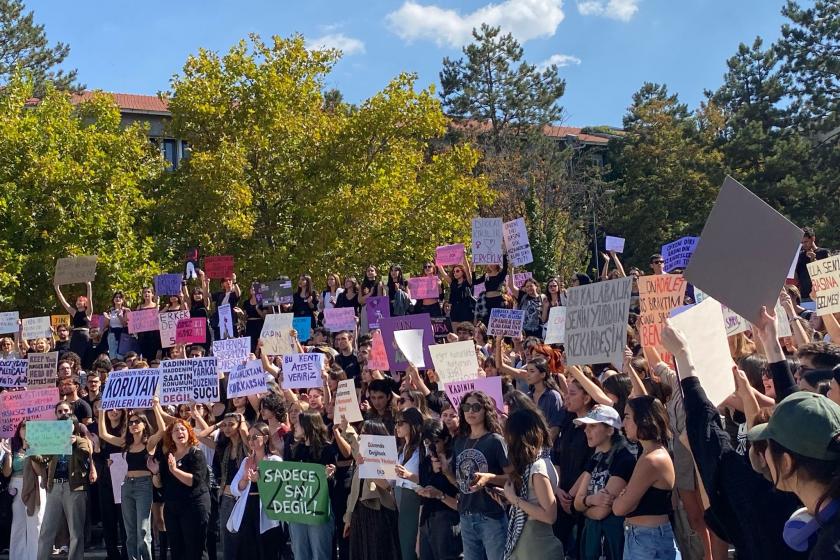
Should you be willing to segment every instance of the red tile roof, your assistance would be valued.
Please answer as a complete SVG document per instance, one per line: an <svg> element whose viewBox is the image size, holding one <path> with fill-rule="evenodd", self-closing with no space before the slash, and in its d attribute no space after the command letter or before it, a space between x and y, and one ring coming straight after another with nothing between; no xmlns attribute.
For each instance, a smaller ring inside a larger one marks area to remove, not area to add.
<svg viewBox="0 0 840 560"><path fill-rule="evenodd" d="M146 113L169 113L167 101L157 96L103 92L112 97L117 105L122 111L126 111ZM79 94L74 94L70 100L74 103L79 103L88 100L93 96L94 92L90 91L86 91Z"/></svg>
<svg viewBox="0 0 840 560"><path fill-rule="evenodd" d="M576 136L578 141L587 144L607 145L610 139L605 135L598 135L583 133L582 128L576 127L545 125L542 130L546 136L564 139L572 136ZM450 120L450 125L454 128L488 131L491 129L491 123L488 121L483 122L474 120L454 118Z"/></svg>

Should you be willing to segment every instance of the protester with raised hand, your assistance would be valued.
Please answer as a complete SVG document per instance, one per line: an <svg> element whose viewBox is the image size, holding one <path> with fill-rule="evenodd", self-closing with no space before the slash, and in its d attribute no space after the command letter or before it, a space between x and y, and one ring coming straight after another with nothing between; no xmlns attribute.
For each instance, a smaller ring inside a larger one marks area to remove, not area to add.
<svg viewBox="0 0 840 560"><path fill-rule="evenodd" d="M502 293L502 289L507 279L508 271L508 257L506 251L503 255L503 262L501 267L498 265L486 265L484 274L480 277L476 278L476 283L483 283L485 287L485 291L480 295L476 306L476 310L475 323L481 322L487 325L492 309L504 307L504 299Z"/></svg>
<svg viewBox="0 0 840 560"><path fill-rule="evenodd" d="M446 477L442 469L442 459L451 454L452 436L440 420L429 419L425 421L422 434L423 446L421 452L418 493L422 498L419 532L419 560L456 560L462 556L463 548L460 533L460 519L457 512L458 490Z"/></svg>
<svg viewBox="0 0 840 560"><path fill-rule="evenodd" d="M399 514L398 520L399 536L402 560L417 560L416 544L419 521L420 505L420 499L415 491L419 482L421 443L424 417L417 408L408 408L397 413L395 432L399 444L398 463L395 468L398 479L395 483L395 493Z"/></svg>
<svg viewBox="0 0 840 560"><path fill-rule="evenodd" d="M71 306L64 297L59 284L54 284L56 295L61 305L71 317L71 324L73 331L69 349L78 355L83 356L90 340L89 332L90 328L90 321L93 314L92 286L91 282L86 282L86 296L78 296L75 302L75 306Z"/></svg>
<svg viewBox="0 0 840 560"><path fill-rule="evenodd" d="M449 275L443 277L443 281L449 286L449 297L450 311L449 316L453 324L465 322L472 323L474 317L476 300L473 294L473 289L472 272L465 253L462 263L453 265Z"/></svg>

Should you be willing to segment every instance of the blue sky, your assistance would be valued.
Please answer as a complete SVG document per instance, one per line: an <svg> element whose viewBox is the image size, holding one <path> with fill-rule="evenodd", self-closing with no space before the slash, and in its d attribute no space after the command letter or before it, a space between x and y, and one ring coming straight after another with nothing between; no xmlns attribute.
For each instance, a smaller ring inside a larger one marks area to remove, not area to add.
<svg viewBox="0 0 840 560"><path fill-rule="evenodd" d="M693 108L700 102L704 88L714 89L720 84L726 61L741 42L751 43L757 34L769 44L780 36L782 0L497 0L493 4L485 0L308 0L245 0L238 2L215 0L156 1L28 0L25 4L36 12L36 21L45 24L49 40L70 43L71 53L66 65L79 69L79 79L90 87L114 92L152 94L168 88L171 76L180 70L187 56L202 47L222 52L249 33L286 36L298 31L314 44L342 47L346 54L328 79L328 86L340 89L348 101L359 102L376 92L401 71L417 72L422 86L437 82L443 57L458 57L471 28L483 21L503 26L523 42L526 60L537 65L551 59L565 64L560 71L568 85L561 103L566 111L565 124L576 126L604 124L618 126L634 91L645 81L664 82Z"/></svg>

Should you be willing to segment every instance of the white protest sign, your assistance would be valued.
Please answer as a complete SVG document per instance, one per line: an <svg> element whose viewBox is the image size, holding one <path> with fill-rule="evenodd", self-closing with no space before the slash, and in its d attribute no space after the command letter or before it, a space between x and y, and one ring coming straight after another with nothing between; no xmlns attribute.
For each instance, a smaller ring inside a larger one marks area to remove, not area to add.
<svg viewBox="0 0 840 560"><path fill-rule="evenodd" d="M433 362L435 371L440 379L438 385L475 378L478 374L478 364L475 343L471 340L442 344L429 345L429 352Z"/></svg>
<svg viewBox="0 0 840 560"><path fill-rule="evenodd" d="M503 236L505 245L511 263L518 267L533 262L533 258L524 218L519 218L503 224Z"/></svg>
<svg viewBox="0 0 840 560"><path fill-rule="evenodd" d="M684 334L691 350L695 368L695 373L700 380L708 399L717 407L735 390L732 368L734 364L729 349L720 303L710 297L702 302L679 314L669 320L672 326Z"/></svg>
<svg viewBox="0 0 840 560"><path fill-rule="evenodd" d="M222 339L229 339L235 337L235 332L231 308L229 304L219 305L217 310L218 314L219 328L220 335Z"/></svg>
<svg viewBox="0 0 840 560"><path fill-rule="evenodd" d="M395 468L398 458L395 436L383 436L362 434L360 437L359 448L363 461L358 467L359 471L359 477L363 479L374 479L397 480Z"/></svg>
<svg viewBox="0 0 840 560"><path fill-rule="evenodd" d="M19 311L13 311L11 312L6 312L0 313L0 334L17 333L20 327L18 323L19 321Z"/></svg>
<svg viewBox="0 0 840 560"><path fill-rule="evenodd" d="M574 287L567 290L567 300L565 348L569 366L601 363L610 363L617 367L622 364L624 349L626 345L626 331L632 288L632 277L623 278Z"/></svg>
<svg viewBox="0 0 840 560"><path fill-rule="evenodd" d="M340 380L336 391L334 416L337 423L341 422L342 418L346 418L348 423L363 422L363 417L360 408L355 386L354 379Z"/></svg>
<svg viewBox="0 0 840 560"><path fill-rule="evenodd" d="M562 306L550 307L548 319L546 326L545 344L561 344L565 341L566 319L566 307Z"/></svg>
<svg viewBox="0 0 840 560"><path fill-rule="evenodd" d="M472 260L474 264L496 264L501 265L503 261L502 241L503 235L503 223L501 218L474 218L472 221Z"/></svg>
<svg viewBox="0 0 840 560"><path fill-rule="evenodd" d="M27 357L28 362L27 373L27 388L32 389L55 386L57 377L57 371L58 351L43 353L30 353Z"/></svg>
<svg viewBox="0 0 840 560"><path fill-rule="evenodd" d="M796 274L796 269L799 261L799 257L801 249L801 244L796 250L789 270L786 279L794 279Z"/></svg>
<svg viewBox="0 0 840 560"><path fill-rule="evenodd" d="M43 317L26 318L22 319L22 330L21 335L24 340L31 340L39 338L50 338L52 335L51 325L49 316L41 316Z"/></svg>
<svg viewBox="0 0 840 560"><path fill-rule="evenodd" d="M726 335L730 336L744 332L749 329L750 326L748 321L721 303L722 311Z"/></svg>
<svg viewBox="0 0 840 560"><path fill-rule="evenodd" d="M822 316L840 312L840 255L836 255L827 258L808 263L807 269L812 281L815 294L816 312L818 316ZM807 298L810 294L802 294L802 298Z"/></svg>
<svg viewBox="0 0 840 560"><path fill-rule="evenodd" d="M123 453L111 453L110 456L111 462L109 468L110 470L112 486L114 498L114 503L121 504L121 491L123 483L127 474L128 468L126 460Z"/></svg>
<svg viewBox="0 0 840 560"><path fill-rule="evenodd" d="M243 363L247 360L250 354L250 346L251 342L250 337L241 337L222 340L214 341L212 346L213 350L213 356L216 358L218 367L220 372L227 372L232 371L234 367Z"/></svg>
<svg viewBox="0 0 840 560"><path fill-rule="evenodd" d="M227 397L229 398L249 396L267 392L265 373L263 369L261 360L254 360L236 365L230 372L227 387Z"/></svg>
<svg viewBox="0 0 840 560"><path fill-rule="evenodd" d="M283 355L283 362L282 367L283 381L282 385L283 389L297 389L318 388L323 387L323 380L322 376L324 355L319 352L310 352L312 353L294 354Z"/></svg>
<svg viewBox="0 0 840 560"><path fill-rule="evenodd" d="M217 368L217 361L215 357L204 357L202 358L193 358L188 360L192 366L192 401L197 403L212 404L220 401L220 397L219 378Z"/></svg>
<svg viewBox="0 0 840 560"><path fill-rule="evenodd" d="M108 376L102 390L101 405L101 410L126 409L147 409L152 407L152 400L157 389L160 376L160 368L152 369L129 369L111 372Z"/></svg>
<svg viewBox="0 0 840 560"><path fill-rule="evenodd" d="M623 253L624 248L625 244L625 239L620 237L606 236L606 243L605 247L608 252L613 251L617 253Z"/></svg>
<svg viewBox="0 0 840 560"><path fill-rule="evenodd" d="M12 359L8 360L0 360L0 387L7 388L25 388L27 381L28 360L24 359Z"/></svg>
<svg viewBox="0 0 840 560"><path fill-rule="evenodd" d="M790 323L786 313L780 301L777 301L774 311L775 313L775 323L777 331L777 336L780 338L790 337L793 335Z"/></svg>
<svg viewBox="0 0 840 560"><path fill-rule="evenodd" d="M525 310L511 309L495 308L492 309L488 325L488 335L504 337L517 337L521 336L525 315Z"/></svg>
<svg viewBox="0 0 840 560"><path fill-rule="evenodd" d="M159 329L162 348L169 348L175 345L177 326L179 319L186 319L190 318L189 310L179 310L171 312L161 312L158 317L159 321Z"/></svg>
<svg viewBox="0 0 840 560"><path fill-rule="evenodd" d="M273 355L291 354L295 352L290 333L292 329L293 313L281 313L279 314L270 314L266 316L260 337L264 342L263 353L269 355Z"/></svg>
<svg viewBox="0 0 840 560"><path fill-rule="evenodd" d="M173 405L186 404L190 402L192 395L192 366L189 359L180 359L176 360L166 360L161 363L160 370L160 404L164 406Z"/></svg>
<svg viewBox="0 0 840 560"><path fill-rule="evenodd" d="M394 331L394 339L399 349L405 357L405 360L418 368L422 368L426 367L424 358L423 345L424 330L420 329L411 329L407 330Z"/></svg>

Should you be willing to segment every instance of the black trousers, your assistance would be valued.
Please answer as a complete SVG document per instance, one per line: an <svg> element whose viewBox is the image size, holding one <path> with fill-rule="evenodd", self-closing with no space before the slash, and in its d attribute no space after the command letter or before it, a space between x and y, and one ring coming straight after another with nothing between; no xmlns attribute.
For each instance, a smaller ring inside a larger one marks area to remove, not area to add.
<svg viewBox="0 0 840 560"><path fill-rule="evenodd" d="M210 504L209 493L198 500L186 501L168 501L164 503L164 518L173 559L184 560L208 560L206 545L207 532L210 513Z"/></svg>

